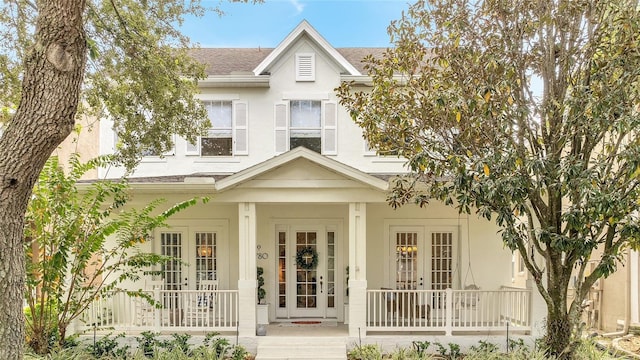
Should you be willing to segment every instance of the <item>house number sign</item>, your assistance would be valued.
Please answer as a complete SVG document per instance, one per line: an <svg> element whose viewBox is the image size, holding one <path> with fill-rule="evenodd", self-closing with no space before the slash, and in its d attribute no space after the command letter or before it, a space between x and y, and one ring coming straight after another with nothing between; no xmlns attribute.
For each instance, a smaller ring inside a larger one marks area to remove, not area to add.
<svg viewBox="0 0 640 360"><path fill-rule="evenodd" d="M256 255L258 260L264 260L268 259L268 253L266 252L261 252L261 245L257 245L256 250L257 248Z"/></svg>

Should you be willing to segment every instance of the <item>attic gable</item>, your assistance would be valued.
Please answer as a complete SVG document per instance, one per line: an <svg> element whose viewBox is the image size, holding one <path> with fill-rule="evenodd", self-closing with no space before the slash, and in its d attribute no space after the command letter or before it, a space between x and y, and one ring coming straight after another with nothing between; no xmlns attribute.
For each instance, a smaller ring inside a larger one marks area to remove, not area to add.
<svg viewBox="0 0 640 360"><path fill-rule="evenodd" d="M269 68L289 49L299 40L306 35L308 38L318 46L344 70L345 74L350 75L361 75L360 71L353 66L345 57L328 43L305 19L273 50L264 59L253 71L254 75L263 75L269 72Z"/></svg>

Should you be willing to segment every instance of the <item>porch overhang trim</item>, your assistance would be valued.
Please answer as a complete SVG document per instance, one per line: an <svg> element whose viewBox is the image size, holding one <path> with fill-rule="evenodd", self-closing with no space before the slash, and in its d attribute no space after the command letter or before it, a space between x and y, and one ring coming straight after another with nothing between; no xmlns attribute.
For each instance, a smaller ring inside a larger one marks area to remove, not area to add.
<svg viewBox="0 0 640 360"><path fill-rule="evenodd" d="M270 75L255 75L251 74L249 75L212 75L203 80L199 80L198 83L199 87L204 88L236 87L243 87L266 88L270 87Z"/></svg>
<svg viewBox="0 0 640 360"><path fill-rule="evenodd" d="M132 190L140 191L157 192L187 193L197 192L199 193L204 192L213 194L215 191L213 183L130 183L129 185Z"/></svg>

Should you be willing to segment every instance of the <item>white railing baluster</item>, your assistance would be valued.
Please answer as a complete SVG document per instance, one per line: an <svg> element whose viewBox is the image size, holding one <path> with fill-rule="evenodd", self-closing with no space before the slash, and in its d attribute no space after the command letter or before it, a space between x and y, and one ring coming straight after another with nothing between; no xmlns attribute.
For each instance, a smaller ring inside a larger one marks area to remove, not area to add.
<svg viewBox="0 0 640 360"><path fill-rule="evenodd" d="M450 335L458 331L472 332L501 331L507 330L505 321L509 321L511 330L528 333L531 329L529 314L530 291L525 289L504 288L499 290L488 291L480 290L412 290L372 289L367 291L367 331L420 331L437 332Z"/></svg>
<svg viewBox="0 0 640 360"><path fill-rule="evenodd" d="M210 291L176 290L164 290L154 289L150 295L160 307L151 304L141 297L131 297L122 291L113 292L110 296L95 299L82 316L78 331L92 329L94 325L98 328L107 328L111 331L141 330L184 329L215 331L236 331L239 317L238 290L214 290Z"/></svg>

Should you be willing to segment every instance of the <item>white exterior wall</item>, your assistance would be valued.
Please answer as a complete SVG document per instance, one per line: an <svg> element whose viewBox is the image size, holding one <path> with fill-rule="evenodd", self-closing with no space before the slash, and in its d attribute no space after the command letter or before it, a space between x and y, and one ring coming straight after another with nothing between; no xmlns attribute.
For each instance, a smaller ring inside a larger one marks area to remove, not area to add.
<svg viewBox="0 0 640 360"><path fill-rule="evenodd" d="M202 99L232 99L248 102L249 148L248 155L236 155L229 157L205 157L185 155L186 143L184 139L176 136L175 155L169 155L162 159L154 157L144 158L135 171L132 177L140 177L189 174L202 172L235 173L275 156L275 132L274 105L279 102L294 99L312 99L339 102L333 90L340 85L340 68L319 46L305 37L283 54L282 60L276 63L271 70L270 88L203 88L201 94ZM337 123L337 154L328 157L368 173L396 173L405 171L402 160L391 157L385 158L374 156L365 152L365 143L362 137L362 131L353 121L343 107L338 106ZM316 54L316 82L296 82L295 77L295 53L312 52ZM115 137L111 128L113 123L107 119L100 122L100 153L113 153ZM108 173L109 178L120 177L124 170L111 168ZM100 176L106 176L103 169Z"/></svg>

